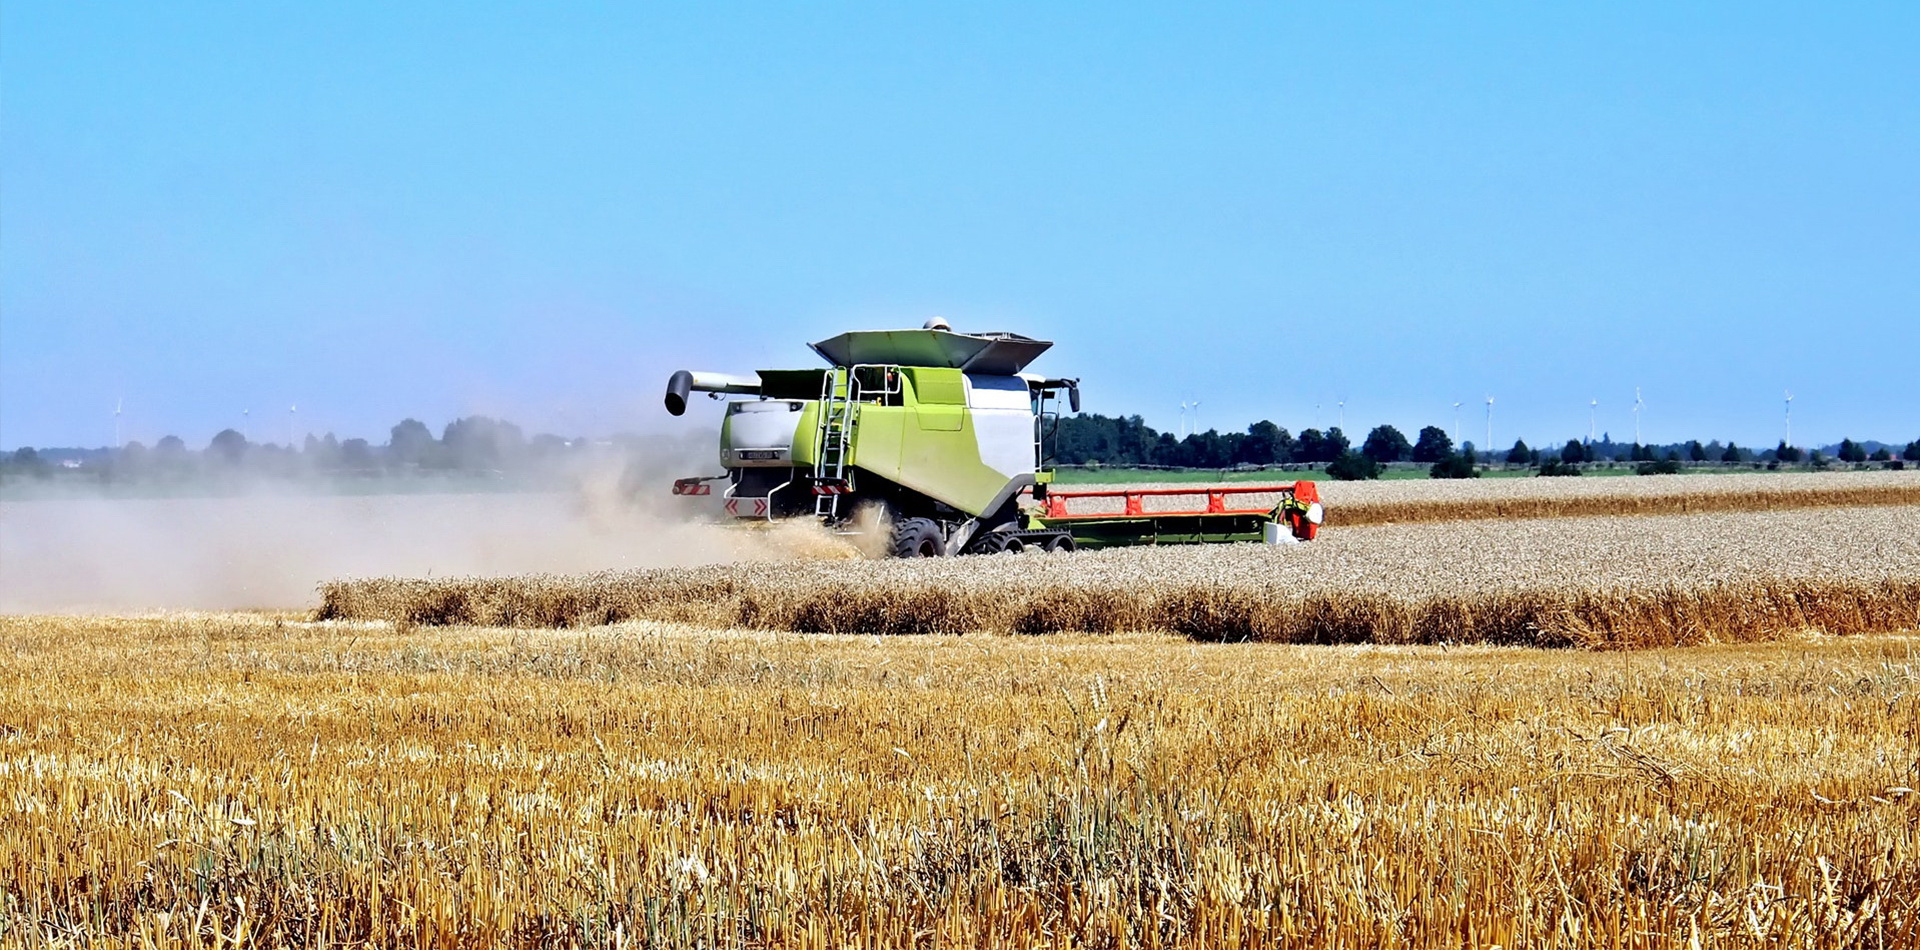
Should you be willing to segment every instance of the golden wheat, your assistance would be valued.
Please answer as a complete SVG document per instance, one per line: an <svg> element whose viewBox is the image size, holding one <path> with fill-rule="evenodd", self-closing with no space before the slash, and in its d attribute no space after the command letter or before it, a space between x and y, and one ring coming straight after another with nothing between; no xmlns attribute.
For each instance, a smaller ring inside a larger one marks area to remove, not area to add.
<svg viewBox="0 0 1920 950"><path fill-rule="evenodd" d="M1137 548L1062 555L1032 554L916 561L779 562L561 577L354 580L324 584L318 619L369 619L403 623L558 627L650 619L806 632L919 633L1169 630L1199 639L1299 642L1474 642L1631 647L1772 638L1811 627L1839 634L1920 626L1920 508L1829 509L1810 515L1728 514L1651 518L1421 524L1330 531L1308 545Z"/></svg>
<svg viewBox="0 0 1920 950"><path fill-rule="evenodd" d="M1774 473L1562 478L1425 479L1318 483L1330 525L1348 527L1391 523L1412 523L1486 519L1511 520L1568 517L1612 517L1724 512L1786 512L1820 508L1920 505L1920 471L1881 472ZM1205 489L1192 483L1065 486L1062 491L1156 488ZM1120 512L1118 499L1090 499L1072 503L1074 513ZM1147 497L1142 507L1148 511L1194 507L1191 498ZM1279 496L1235 496L1235 506L1271 507Z"/></svg>
<svg viewBox="0 0 1920 950"><path fill-rule="evenodd" d="M1890 636L1608 655L1499 648L1206 646L1156 637L793 637L639 623L588 631L418 630L257 614L0 620L0 943L24 946L807 947L1905 947L1920 932L1920 672L1913 639Z"/></svg>

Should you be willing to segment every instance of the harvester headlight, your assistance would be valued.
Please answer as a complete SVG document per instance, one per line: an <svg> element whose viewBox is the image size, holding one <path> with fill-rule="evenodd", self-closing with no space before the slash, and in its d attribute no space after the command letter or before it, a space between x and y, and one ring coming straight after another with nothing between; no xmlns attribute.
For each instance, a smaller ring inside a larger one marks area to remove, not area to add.
<svg viewBox="0 0 1920 950"><path fill-rule="evenodd" d="M1306 520L1310 523L1317 526L1323 524L1324 518L1324 513L1322 505L1316 502L1309 505L1305 514Z"/></svg>

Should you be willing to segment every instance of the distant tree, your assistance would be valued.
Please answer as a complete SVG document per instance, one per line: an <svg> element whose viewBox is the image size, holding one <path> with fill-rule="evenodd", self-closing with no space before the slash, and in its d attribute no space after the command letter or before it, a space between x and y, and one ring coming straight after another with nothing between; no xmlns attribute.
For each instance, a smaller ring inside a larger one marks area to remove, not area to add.
<svg viewBox="0 0 1920 950"><path fill-rule="evenodd" d="M1669 453L1669 457L1659 460L1651 460L1640 462L1636 467L1636 473L1640 475L1677 474L1681 471L1680 463L1673 453Z"/></svg>
<svg viewBox="0 0 1920 950"><path fill-rule="evenodd" d="M1407 458L1413 449L1405 437L1396 427L1389 425L1380 425L1371 431L1367 437L1361 450L1362 454L1378 463L1388 463L1401 461Z"/></svg>
<svg viewBox="0 0 1920 950"><path fill-rule="evenodd" d="M1704 462L1708 460L1707 448L1698 440L1689 440L1686 448L1688 460L1694 462Z"/></svg>
<svg viewBox="0 0 1920 950"><path fill-rule="evenodd" d="M1327 461L1331 461L1346 453L1351 447L1350 441L1339 426L1328 428L1326 435L1326 441Z"/></svg>
<svg viewBox="0 0 1920 950"><path fill-rule="evenodd" d="M1907 444L1902 450L1901 455L1902 460L1911 462L1920 461L1920 440L1916 440Z"/></svg>
<svg viewBox="0 0 1920 950"><path fill-rule="evenodd" d="M1808 463L1815 469L1825 469L1831 466L1831 459L1818 449L1811 449L1807 458Z"/></svg>
<svg viewBox="0 0 1920 950"><path fill-rule="evenodd" d="M1417 463L1429 464L1437 462L1453 453L1452 441L1445 431L1435 426L1426 426L1419 431L1417 439L1411 451L1411 460Z"/></svg>
<svg viewBox="0 0 1920 950"><path fill-rule="evenodd" d="M1720 459L1724 463L1740 463L1743 459L1742 450L1734 443L1729 442Z"/></svg>
<svg viewBox="0 0 1920 950"><path fill-rule="evenodd" d="M1775 458L1782 463L1797 463L1803 460L1803 453L1799 448L1788 445L1783 439L1775 449Z"/></svg>
<svg viewBox="0 0 1920 950"><path fill-rule="evenodd" d="M1326 471L1334 478L1340 480L1362 480L1378 478L1382 469L1382 464L1366 454L1346 451L1328 465Z"/></svg>
<svg viewBox="0 0 1920 950"><path fill-rule="evenodd" d="M1307 428L1300 433L1295 449L1295 459L1300 462L1315 463L1331 461L1338 453L1329 454L1329 444L1325 435L1318 428Z"/></svg>
<svg viewBox="0 0 1920 950"><path fill-rule="evenodd" d="M1630 461L1636 462L1649 461L1655 460L1652 451L1647 447L1637 442L1632 445L1630 453Z"/></svg>
<svg viewBox="0 0 1920 950"><path fill-rule="evenodd" d="M438 445L431 432L424 424L409 417L391 428L388 449L388 459L392 464L422 466L431 464L435 461Z"/></svg>
<svg viewBox="0 0 1920 950"><path fill-rule="evenodd" d="M522 432L516 425L484 416L473 416L456 420L446 426L441 440L443 461L448 465L465 470L487 470L500 468L518 457L524 450L525 442Z"/></svg>
<svg viewBox="0 0 1920 950"><path fill-rule="evenodd" d="M1837 450L1838 457L1841 461L1849 463L1861 463L1867 461L1867 452L1862 446L1849 439L1843 439Z"/></svg>
<svg viewBox="0 0 1920 950"><path fill-rule="evenodd" d="M1472 446L1469 441L1463 445L1463 451L1458 454L1451 454L1429 468L1429 477L1436 479L1457 479L1482 477L1471 453Z"/></svg>
<svg viewBox="0 0 1920 950"><path fill-rule="evenodd" d="M1537 475L1544 477L1556 477L1579 476L1583 474L1577 465L1560 460L1551 460L1545 464L1541 465Z"/></svg>
<svg viewBox="0 0 1920 950"><path fill-rule="evenodd" d="M173 435L167 435L158 440L154 448L155 452L162 456L175 456L184 455L187 450L184 442L180 437Z"/></svg>
<svg viewBox="0 0 1920 950"><path fill-rule="evenodd" d="M344 469L363 471L375 468L376 462L369 444L366 439L352 438L342 442L340 446L340 464Z"/></svg>
<svg viewBox="0 0 1920 950"><path fill-rule="evenodd" d="M1297 461L1297 444L1294 438L1285 427L1279 427L1273 435L1273 447L1274 463L1281 464Z"/></svg>
<svg viewBox="0 0 1920 950"><path fill-rule="evenodd" d="M1475 445L1470 439L1462 443L1457 454L1469 461L1477 464L1479 460L1479 456Z"/></svg>
<svg viewBox="0 0 1920 950"><path fill-rule="evenodd" d="M230 428L217 433L211 441L207 450L208 454L228 464L237 464L242 461L249 447L249 443L242 434Z"/></svg>
<svg viewBox="0 0 1920 950"><path fill-rule="evenodd" d="M1890 450L1886 446L1881 446L1874 451L1869 457L1869 461L1883 463L1893 460L1893 456Z"/></svg>
<svg viewBox="0 0 1920 950"><path fill-rule="evenodd" d="M1587 460L1586 455L1586 447L1579 439L1570 439L1561 451L1561 462L1565 465L1576 465Z"/></svg>
<svg viewBox="0 0 1920 950"><path fill-rule="evenodd" d="M48 478L52 473L51 467L34 448L23 446L16 449L5 457L4 464L0 464L0 470L11 476L22 476L34 478Z"/></svg>
<svg viewBox="0 0 1920 950"><path fill-rule="evenodd" d="M1509 464L1518 465L1528 465L1533 463L1532 451L1523 440L1517 440L1506 455L1505 461Z"/></svg>
<svg viewBox="0 0 1920 950"><path fill-rule="evenodd" d="M1279 462L1278 449L1281 438L1286 432L1270 421L1262 420L1249 426L1246 437L1241 443L1235 458L1236 463L1256 465L1269 465Z"/></svg>

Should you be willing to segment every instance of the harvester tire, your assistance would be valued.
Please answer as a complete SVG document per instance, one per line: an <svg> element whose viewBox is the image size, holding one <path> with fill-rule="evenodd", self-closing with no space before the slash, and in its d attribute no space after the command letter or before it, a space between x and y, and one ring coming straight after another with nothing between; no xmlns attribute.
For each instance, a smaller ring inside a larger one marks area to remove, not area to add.
<svg viewBox="0 0 1920 950"><path fill-rule="evenodd" d="M1062 534L1049 538L1045 543L1045 551L1052 553L1069 553L1074 551L1076 547L1075 541L1071 536Z"/></svg>
<svg viewBox="0 0 1920 950"><path fill-rule="evenodd" d="M1007 536L1001 532L988 531L983 533L970 543L965 553L977 555L991 555L1001 553L1006 549Z"/></svg>
<svg viewBox="0 0 1920 950"><path fill-rule="evenodd" d="M890 536L888 551L890 556L898 558L919 558L945 556L945 535L934 521L924 518L907 518L895 522Z"/></svg>

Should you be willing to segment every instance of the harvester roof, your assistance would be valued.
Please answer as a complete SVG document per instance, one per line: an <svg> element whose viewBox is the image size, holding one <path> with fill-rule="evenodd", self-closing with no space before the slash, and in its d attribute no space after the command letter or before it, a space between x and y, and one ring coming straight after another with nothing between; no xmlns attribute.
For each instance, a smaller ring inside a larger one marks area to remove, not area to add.
<svg viewBox="0 0 1920 950"><path fill-rule="evenodd" d="M995 375L1015 375L1050 347L1052 343L1010 333L962 334L943 329L904 329L897 330L850 331L810 345L816 352L833 365L882 364L961 369L968 372Z"/></svg>

